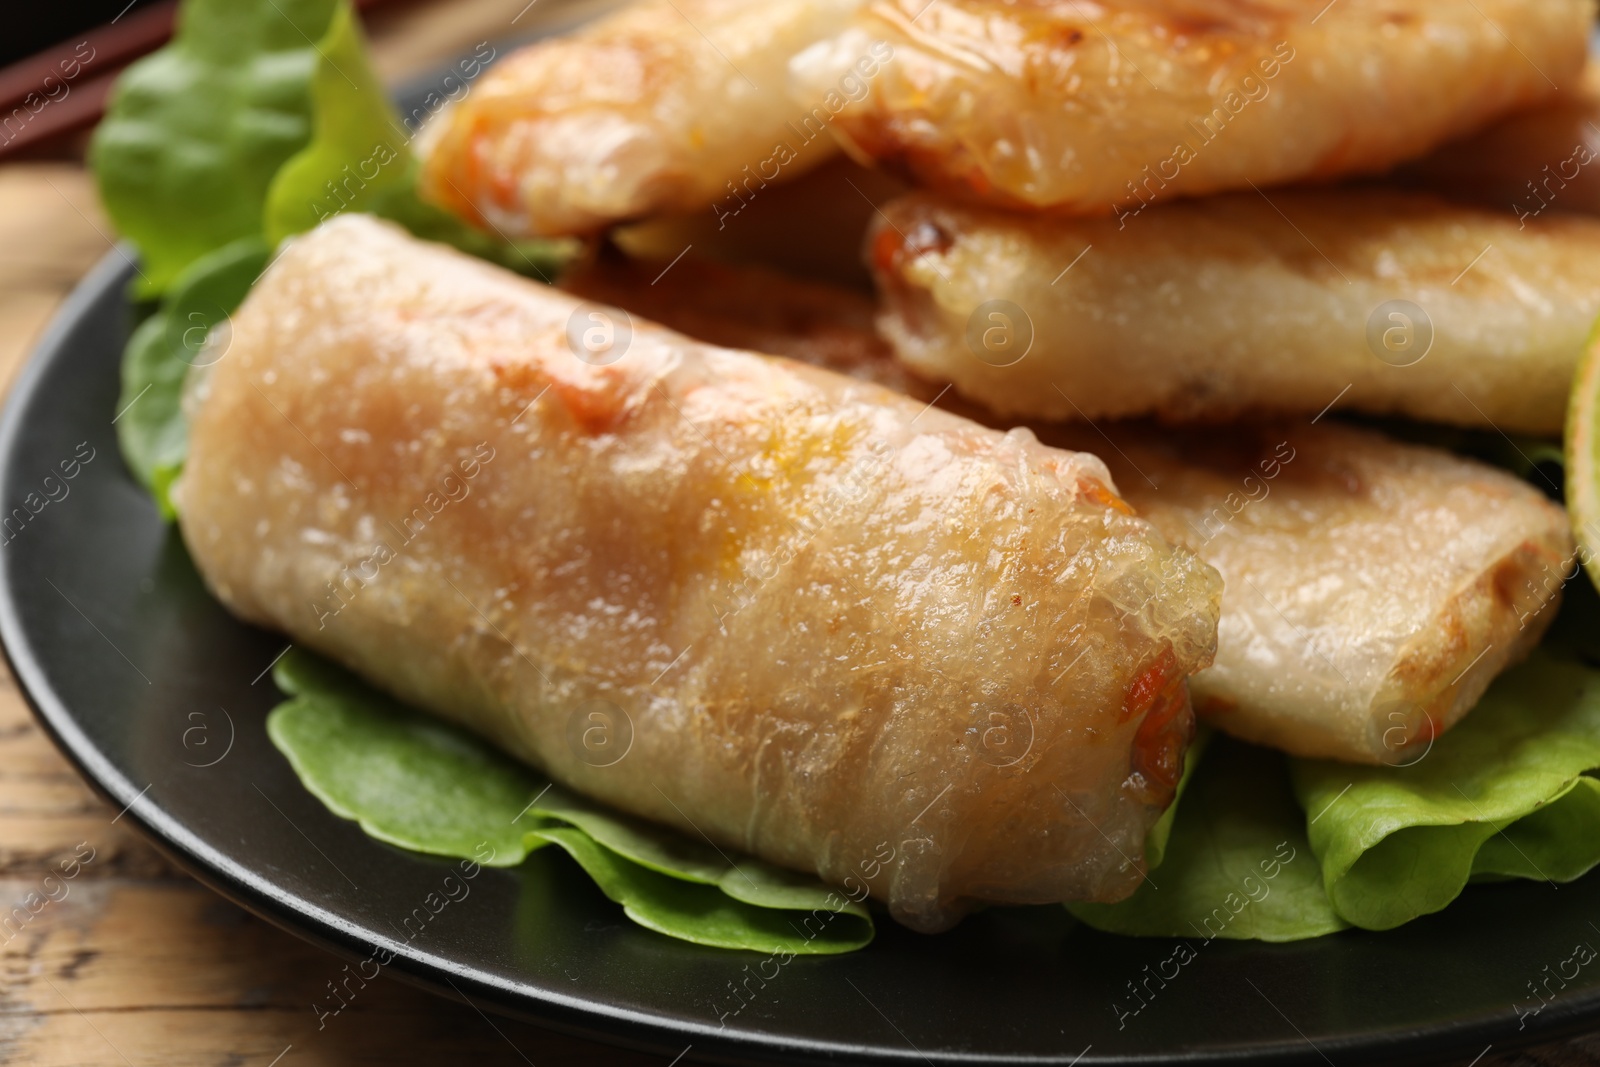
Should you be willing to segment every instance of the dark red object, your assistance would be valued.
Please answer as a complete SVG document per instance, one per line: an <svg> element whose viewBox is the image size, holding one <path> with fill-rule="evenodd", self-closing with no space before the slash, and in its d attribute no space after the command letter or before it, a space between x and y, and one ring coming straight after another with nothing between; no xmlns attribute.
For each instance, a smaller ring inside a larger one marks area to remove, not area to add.
<svg viewBox="0 0 1600 1067"><path fill-rule="evenodd" d="M109 24L91 29L78 40L69 40L0 71L0 157L57 135L91 125L101 115L114 78L130 62L162 45L171 35L178 0L166 0L149 6L141 5Z"/></svg>

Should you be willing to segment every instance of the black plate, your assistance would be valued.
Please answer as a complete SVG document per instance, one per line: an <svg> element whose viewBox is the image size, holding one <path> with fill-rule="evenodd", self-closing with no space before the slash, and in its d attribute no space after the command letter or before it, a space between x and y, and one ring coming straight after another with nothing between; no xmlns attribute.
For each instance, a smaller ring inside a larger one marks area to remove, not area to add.
<svg viewBox="0 0 1600 1067"><path fill-rule="evenodd" d="M356 961L392 952L387 971L438 992L598 1040L731 1062L1126 1063L1334 1063L1436 1060L1558 1037L1600 1023L1600 966L1581 971L1523 1028L1516 1011L1582 940L1600 944L1600 877L1561 887L1527 883L1474 887L1446 912L1383 935L1354 931L1299 944L1196 943L1194 959L1172 976L1175 942L1116 938L1074 924L1061 908L991 910L938 937L918 936L884 921L876 944L846 958L797 958L780 967L755 954L718 951L671 940L630 924L558 850L543 850L517 871L485 870L470 882L469 896L434 913L424 905L456 865L380 845L307 794L265 736L262 718L278 699L267 672L285 639L238 623L207 595L178 538L123 467L114 440L119 360L132 315L123 293L132 266L120 252L106 257L65 305L10 396L0 423L0 542L0 640L37 715L81 772L165 853L209 886L275 924ZM67 481L60 464L95 450Z"/></svg>

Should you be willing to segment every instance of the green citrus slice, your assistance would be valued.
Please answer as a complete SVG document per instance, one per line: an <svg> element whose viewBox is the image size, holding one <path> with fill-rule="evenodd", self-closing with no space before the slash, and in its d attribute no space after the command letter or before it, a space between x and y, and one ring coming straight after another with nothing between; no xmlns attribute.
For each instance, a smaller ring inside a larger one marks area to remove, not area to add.
<svg viewBox="0 0 1600 1067"><path fill-rule="evenodd" d="M1576 372L1569 404L1565 437L1566 501L1578 550L1578 558L1596 586L1600 589L1600 439L1597 435L1597 425L1600 421L1600 323L1590 334Z"/></svg>

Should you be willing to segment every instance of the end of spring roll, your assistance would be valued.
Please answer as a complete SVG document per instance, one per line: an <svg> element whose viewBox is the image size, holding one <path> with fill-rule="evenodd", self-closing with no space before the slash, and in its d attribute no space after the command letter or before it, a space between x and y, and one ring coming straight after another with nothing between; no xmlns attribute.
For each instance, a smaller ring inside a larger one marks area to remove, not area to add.
<svg viewBox="0 0 1600 1067"><path fill-rule="evenodd" d="M397 696L472 728L563 783L624 810L841 884L864 882L902 923L941 930L976 903L1120 899L1141 881L1143 836L1171 799L1192 723L1185 678L1211 661L1221 587L1216 572L1131 513L1099 460L994 431L869 384L788 362L706 345L507 273L363 217L345 217L289 243L232 319L226 354L190 387L191 456L177 491L185 540L207 584L231 610L346 664ZM602 759L585 742L591 724L615 731Z"/></svg>
<svg viewBox="0 0 1600 1067"><path fill-rule="evenodd" d="M421 189L430 199L462 216L512 234L557 236L591 234L619 222L666 213L708 211L730 214L771 183L791 180L838 151L834 139L786 96L786 63L797 51L840 28L856 0L640 0L569 35L531 44L492 67L471 93L425 128Z"/></svg>
<svg viewBox="0 0 1600 1067"><path fill-rule="evenodd" d="M1139 435L1118 427L1104 453L1131 503L1171 539L1192 548L1222 573L1225 589L1216 663L1191 681L1200 718L1236 736L1305 757L1402 766L1424 759L1433 741L1470 711L1497 674L1526 657L1554 619L1574 549L1566 511L1528 483L1503 471L1435 448L1408 444L1369 430L1326 421ZM1107 442L1093 430L1078 428L1046 439L1078 448Z"/></svg>

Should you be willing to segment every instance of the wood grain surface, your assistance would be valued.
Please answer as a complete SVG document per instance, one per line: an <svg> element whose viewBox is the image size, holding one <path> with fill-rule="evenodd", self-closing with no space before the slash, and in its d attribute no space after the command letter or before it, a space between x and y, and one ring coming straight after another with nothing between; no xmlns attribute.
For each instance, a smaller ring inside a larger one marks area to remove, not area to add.
<svg viewBox="0 0 1600 1067"><path fill-rule="evenodd" d="M432 996L386 978L373 981L341 1015L320 1029L312 1006L339 965L334 958L247 914L174 869L89 791L36 725L9 674L0 668L0 916L22 907L29 920L0 929L0 1063L52 1067L308 1067L312 1065L599 1065L603 1067L665 1067L672 1057L640 1055L557 1035ZM7 387L55 308L93 263L110 250L114 236L81 165L71 160L0 165L0 379ZM458 0L452 3L415 4L386 14L372 28L379 68L393 80L467 50L480 40L522 36L543 19L566 20L577 6L554 0ZM1600 1034L1516 1054L1487 1049L1476 1067L1600 1065ZM93 854L70 881L46 880L64 864Z"/></svg>

